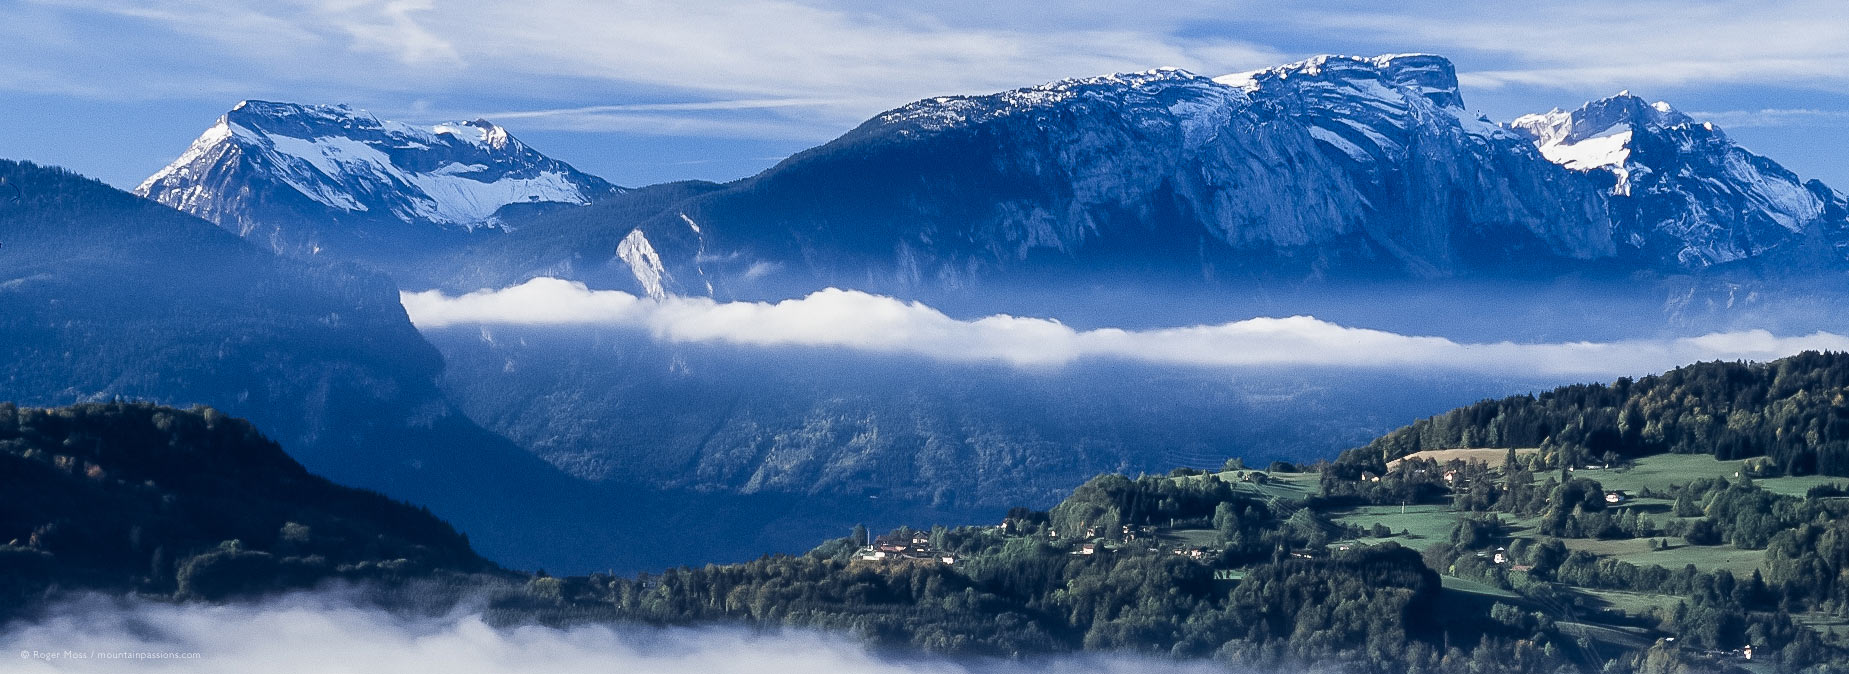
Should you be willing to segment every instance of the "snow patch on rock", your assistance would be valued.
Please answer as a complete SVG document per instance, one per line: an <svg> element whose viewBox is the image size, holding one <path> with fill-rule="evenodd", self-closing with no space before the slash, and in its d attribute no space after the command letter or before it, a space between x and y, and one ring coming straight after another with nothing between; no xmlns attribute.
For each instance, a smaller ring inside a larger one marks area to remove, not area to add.
<svg viewBox="0 0 1849 674"><path fill-rule="evenodd" d="M667 295L663 282L665 271L660 256L640 229L634 229L619 244L616 251L617 257L626 263L646 296L656 300L664 300Z"/></svg>

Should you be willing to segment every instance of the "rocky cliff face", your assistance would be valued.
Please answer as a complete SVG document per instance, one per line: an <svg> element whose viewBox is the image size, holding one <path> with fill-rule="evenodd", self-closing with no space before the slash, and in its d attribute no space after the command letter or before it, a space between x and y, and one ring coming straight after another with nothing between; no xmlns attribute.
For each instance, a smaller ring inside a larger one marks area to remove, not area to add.
<svg viewBox="0 0 1849 674"><path fill-rule="evenodd" d="M1466 109L1450 62L1428 54L1366 58L1327 56L1275 68L1210 79L1174 69L1064 81L990 95L934 97L881 114L835 141L795 156L758 176L668 207L639 227L664 262L667 288L698 293L710 282L725 290L780 276L797 288L831 284L896 291L966 288L1013 279L1127 278L1215 283L1256 277L1390 279L1550 277L1581 272L1681 274L1758 259L1842 269L1846 230L1842 196L1733 145L1718 129L1625 95L1500 126ZM606 242L611 250L631 232L626 228Z"/></svg>
<svg viewBox="0 0 1849 674"><path fill-rule="evenodd" d="M414 250L446 235L502 225L504 209L549 205L582 205L618 194L622 190L530 149L500 127L484 120L420 128L384 120L348 107L245 101L220 118L183 155L139 186L135 193L216 223L277 252L300 255L331 253L365 259L397 249Z"/></svg>
<svg viewBox="0 0 1849 674"><path fill-rule="evenodd" d="M1068 81L987 96L935 98L884 113L836 141L793 158L758 178L697 205L688 213L724 242L766 257L799 260L829 282L848 282L863 274L907 285L959 286L985 276L1067 265L1102 265L1208 278L1252 270L1300 276L1361 274L1430 277L1464 274L1503 262L1505 249L1569 261L1591 261L1616 254L1600 192L1544 159L1528 140L1464 110L1449 63L1434 56L1364 58L1324 57L1275 69L1211 79L1175 69Z"/></svg>

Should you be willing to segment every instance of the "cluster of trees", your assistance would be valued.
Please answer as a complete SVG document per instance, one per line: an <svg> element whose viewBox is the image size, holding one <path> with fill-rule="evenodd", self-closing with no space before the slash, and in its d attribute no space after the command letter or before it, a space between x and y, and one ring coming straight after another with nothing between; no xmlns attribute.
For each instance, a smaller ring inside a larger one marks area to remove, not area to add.
<svg viewBox="0 0 1849 674"><path fill-rule="evenodd" d="M1292 547L1298 540L1312 546L1327 539L1327 528L1306 509L1297 511L1286 518L1286 527L1280 527L1275 512L1265 505L1248 500L1222 502L1216 506L1211 524L1221 538L1223 549L1218 561L1224 565L1263 559L1281 549Z"/></svg>
<svg viewBox="0 0 1849 674"><path fill-rule="evenodd" d="M1666 452L1711 454L1720 460L1765 456L1767 469L1788 474L1849 475L1849 354L1808 352L1769 363L1703 363L1636 380L1621 378L1613 383L1567 386L1545 393L1485 401L1413 423L1342 455L1338 462L1374 467L1421 450L1475 447L1549 447L1570 464Z"/></svg>
<svg viewBox="0 0 1849 674"><path fill-rule="evenodd" d="M1537 483L1535 475L1528 463L1511 456L1502 467L1503 478L1499 481L1483 480L1479 482L1490 482L1490 486L1483 486L1474 481L1468 498L1460 498L1458 502L1461 509L1475 511L1501 511L1524 517L1537 515L1548 509L1561 481L1551 476L1545 482Z"/></svg>
<svg viewBox="0 0 1849 674"><path fill-rule="evenodd" d="M1443 472L1438 462L1422 459L1405 459L1387 467L1385 463L1374 465L1353 462L1325 464L1321 473L1320 497L1312 503L1319 507L1360 504L1393 505L1444 502L1451 492L1443 479Z"/></svg>
<svg viewBox="0 0 1849 674"><path fill-rule="evenodd" d="M18 607L52 587L123 590L213 598L306 585L331 577L372 578L406 577L439 569L466 573L491 569L453 528L430 513L371 492L342 487L309 473L248 423L207 408L182 410L146 404L111 403L38 410L0 403L0 539L0 600L0 607Z"/></svg>
<svg viewBox="0 0 1849 674"><path fill-rule="evenodd" d="M1102 537L1114 540L1120 538L1124 526L1182 526L1205 527L1211 526L1221 504L1227 504L1246 512L1263 509L1263 504L1252 498L1236 493L1231 485L1212 474L1188 476L1184 480L1145 475L1134 480L1121 475L1108 474L1095 477L1079 487L1061 503L1050 511L1050 524L1062 538Z"/></svg>
<svg viewBox="0 0 1849 674"><path fill-rule="evenodd" d="M1555 519L1544 520L1543 524L1550 526L1550 535L1573 538L1623 539L1648 538L1660 535L1676 535L1679 521L1672 521L1668 529L1660 527L1654 518L1635 508L1612 511L1574 513Z"/></svg>
<svg viewBox="0 0 1849 674"><path fill-rule="evenodd" d="M1737 480L1714 478L1693 481L1677 490L1677 502L1693 504L1711 525L1712 532L1694 530L1695 523L1684 535L1692 542L1704 537L1703 544L1729 544L1740 549L1760 549L1766 547L1774 536L1802 522L1821 519L1831 519L1849 513L1849 504L1780 495L1756 487L1748 477L1743 476Z"/></svg>
<svg viewBox="0 0 1849 674"><path fill-rule="evenodd" d="M1799 607L1814 607L1838 615L1849 614L1849 520L1839 516L1807 521L1782 530L1774 535L1768 543L1766 553L1767 578L1782 589L1786 598Z"/></svg>
<svg viewBox="0 0 1849 674"><path fill-rule="evenodd" d="M1220 546L1208 560L1221 568L1267 560L1293 548L1318 548L1330 542L1335 529L1309 508L1290 504L1270 503L1235 489L1215 474L1179 471L1168 478L1145 476L1133 479L1113 474L1101 475L1085 483L1047 514L1023 510L1011 511L1007 521L1012 533L1055 533L1064 540L1123 540L1131 532L1162 528L1212 529L1219 534Z"/></svg>
<svg viewBox="0 0 1849 674"><path fill-rule="evenodd" d="M1562 483L1551 478L1533 493L1552 493L1542 503L1539 533L1565 538L1629 539L1655 536L1666 533L1654 517L1637 508L1607 509L1606 491L1599 481L1582 478L1570 478ZM1522 508L1531 513L1536 504L1534 500L1519 501L1512 499L1503 505ZM1668 535L1681 535L1680 521L1671 520Z"/></svg>
<svg viewBox="0 0 1849 674"><path fill-rule="evenodd" d="M1343 660L1385 663L1403 662L1408 648L1443 640L1438 619L1440 580L1413 551L1391 543L1356 550L1327 561L1294 558L1255 568L1230 595L1226 611L1238 640L1227 648L1242 659L1268 663Z"/></svg>

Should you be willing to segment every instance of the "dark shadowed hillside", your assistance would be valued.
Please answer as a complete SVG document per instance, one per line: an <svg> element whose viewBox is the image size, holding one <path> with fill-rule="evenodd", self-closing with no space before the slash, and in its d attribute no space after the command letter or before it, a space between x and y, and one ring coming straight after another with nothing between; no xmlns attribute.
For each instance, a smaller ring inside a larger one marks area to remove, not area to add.
<svg viewBox="0 0 1849 674"><path fill-rule="evenodd" d="M215 598L238 593L300 587L331 578L373 579L406 578L438 571L475 572L492 567L469 548L468 539L427 511L371 492L340 486L310 473L248 423L206 407L186 411L145 404L88 404L50 410L0 406L0 568L0 593L9 605L49 588L119 590Z"/></svg>
<svg viewBox="0 0 1849 674"><path fill-rule="evenodd" d="M121 398L181 405L205 404L253 421L308 469L342 483L372 489L428 507L472 535L477 546L505 564L568 567L594 556L600 565L613 561L607 551L617 548L662 564L656 545L622 547L645 528L614 512L655 507L633 492L590 488L468 420L445 401L435 384L443 359L412 327L387 278L348 266L291 260L265 252L212 224L71 173L21 162L0 162L0 175L22 198L0 202L0 399L28 405L56 405Z"/></svg>

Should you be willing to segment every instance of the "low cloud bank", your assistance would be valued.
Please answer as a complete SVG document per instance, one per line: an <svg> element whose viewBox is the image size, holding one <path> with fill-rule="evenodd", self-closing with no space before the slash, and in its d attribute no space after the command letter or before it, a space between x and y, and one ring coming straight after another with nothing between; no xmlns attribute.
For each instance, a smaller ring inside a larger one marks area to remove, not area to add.
<svg viewBox="0 0 1849 674"><path fill-rule="evenodd" d="M1087 656L1048 657L1015 662L953 660L936 657L885 658L846 638L808 631L753 632L734 628L657 628L621 625L598 625L561 629L534 626L500 629L486 625L478 614L464 612L437 618L408 618L356 605L339 592L292 595L257 604L179 605L93 596L60 604L38 621L8 626L0 636L0 672L113 672L205 674L367 672L470 674L541 672L552 674L628 672L655 674L771 674L825 672L868 674L1125 674L1162 670L1186 674L1226 671L1207 662L1187 663Z"/></svg>
<svg viewBox="0 0 1849 674"><path fill-rule="evenodd" d="M638 328L665 342L844 348L874 353L917 355L946 361L999 362L1026 367L1059 366L1083 359L1110 359L1157 364L1220 367L1288 365L1347 367L1422 368L1570 376L1616 376L1656 372L1704 360L1769 360L1808 350L1849 350L1849 337L1824 331L1802 336L1776 336L1764 330L1714 333L1685 338L1553 343L1462 343L1447 339L1347 327L1305 316L1251 319L1221 324L1144 330L1101 329L1077 330L1052 319L999 315L959 321L923 304L851 290L825 289L797 299L774 302L720 302L705 298L671 297L658 301L553 278L536 278L520 285L453 296L435 290L400 295L412 321L421 329L480 324L597 325Z"/></svg>

